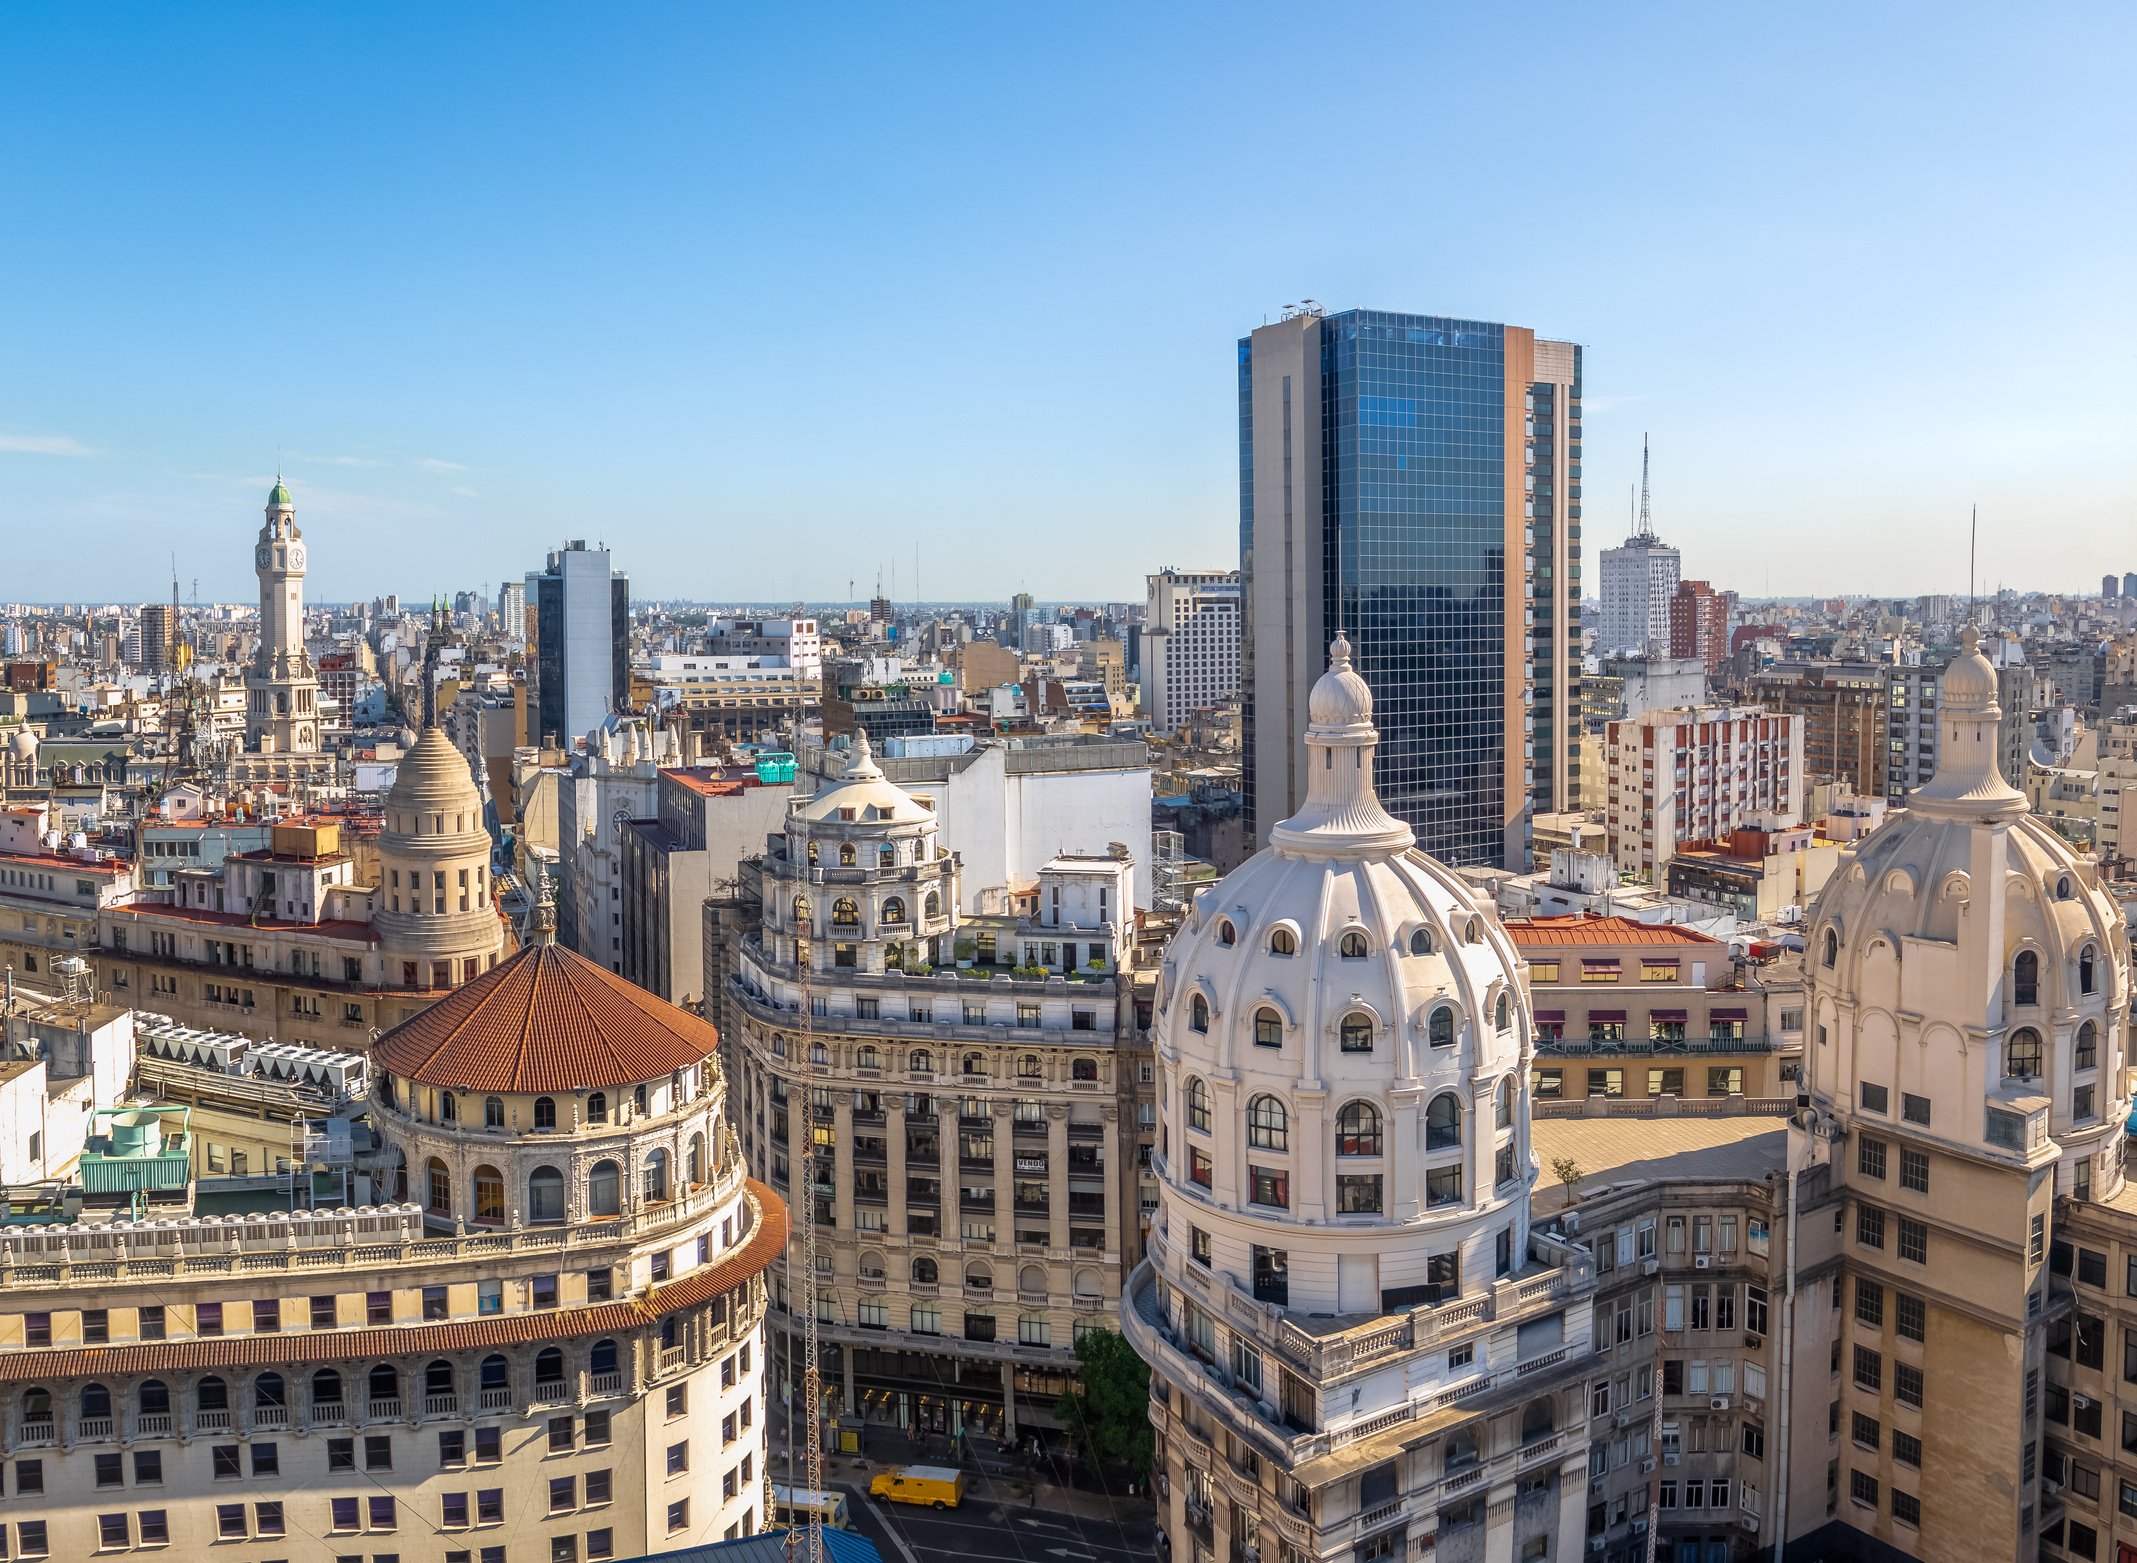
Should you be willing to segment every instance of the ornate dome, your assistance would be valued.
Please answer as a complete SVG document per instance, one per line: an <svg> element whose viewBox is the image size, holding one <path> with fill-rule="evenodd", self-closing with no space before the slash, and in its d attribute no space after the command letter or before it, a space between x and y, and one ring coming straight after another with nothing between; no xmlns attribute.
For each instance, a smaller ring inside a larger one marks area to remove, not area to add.
<svg viewBox="0 0 2137 1563"><path fill-rule="evenodd" d="M1459 1275L1488 1276L1510 1256L1525 1255L1529 1153L1524 1067L1531 1031L1518 954L1503 929L1452 870L1416 849L1410 831L1383 811L1372 786L1371 698L1339 638L1311 703L1309 794L1299 814L1274 829L1270 845L1201 897L1192 920L1169 950L1156 1034L1165 1075L1165 1182L1177 1245L1181 1221L1210 1236L1220 1267L1247 1274L1250 1249L1289 1253L1292 1309L1368 1313L1459 1290Z"/></svg>
<svg viewBox="0 0 2137 1563"><path fill-rule="evenodd" d="M1814 1018L1806 1063L1814 1096L1831 1110L1900 1119L1900 1100L1913 1097L1936 1136L2023 1155L1995 1135L2013 1133L2009 1121L2045 1113L2044 1131L2066 1163L2065 1188L2081 1162L2099 1161L2092 1192L2105 1196L2122 1182L2119 1158L2099 1155L2128 1114L2122 1067L2127 1053L2129 969L2120 911L2098 882L2097 869L2037 818L1999 773L1996 675L1970 637L1941 680L1939 770L1901 813L1865 840L1828 884L1811 912L1808 962Z"/></svg>
<svg viewBox="0 0 2137 1563"><path fill-rule="evenodd" d="M40 745L37 734L27 727L20 727L8 739L8 750L11 755L19 759L29 760L36 758Z"/></svg>
<svg viewBox="0 0 2137 1563"><path fill-rule="evenodd" d="M933 823L935 813L885 777L875 761L866 729L857 729L845 770L834 782L794 808L793 817L812 826L827 823L908 824Z"/></svg>
<svg viewBox="0 0 2137 1563"><path fill-rule="evenodd" d="M373 1049L374 1062L387 1073L447 1089L521 1093L569 1092L628 1086L661 1079L715 1055L719 1041L715 1028L581 957L545 941L529 947L380 1037Z"/></svg>
<svg viewBox="0 0 2137 1563"><path fill-rule="evenodd" d="M450 811L474 811L479 818L481 803L466 759L438 726L427 727L398 765L395 780L384 800L388 829L401 829L394 816L403 813Z"/></svg>
<svg viewBox="0 0 2137 1563"><path fill-rule="evenodd" d="M293 507L293 498L290 491L278 475L267 501L268 507Z"/></svg>

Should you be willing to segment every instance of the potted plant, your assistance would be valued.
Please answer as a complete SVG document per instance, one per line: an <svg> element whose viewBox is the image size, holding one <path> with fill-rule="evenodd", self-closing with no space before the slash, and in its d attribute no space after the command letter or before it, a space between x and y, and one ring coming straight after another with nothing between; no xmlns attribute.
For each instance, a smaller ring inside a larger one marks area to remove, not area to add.
<svg viewBox="0 0 2137 1563"><path fill-rule="evenodd" d="M977 945L975 941L961 939L954 942L953 948L957 966L961 969L971 969L977 954Z"/></svg>

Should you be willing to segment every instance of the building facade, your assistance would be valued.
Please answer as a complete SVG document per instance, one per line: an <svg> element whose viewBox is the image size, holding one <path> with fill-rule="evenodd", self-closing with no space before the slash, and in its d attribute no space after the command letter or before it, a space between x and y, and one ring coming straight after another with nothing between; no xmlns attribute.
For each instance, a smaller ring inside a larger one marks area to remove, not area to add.
<svg viewBox="0 0 2137 1563"><path fill-rule="evenodd" d="M1600 618L1597 649L1605 654L1644 656L1663 654L1671 640L1670 607L1680 583L1681 557L1679 550L1661 542L1650 531L1632 534L1621 546L1600 551Z"/></svg>
<svg viewBox="0 0 2137 1563"><path fill-rule="evenodd" d="M1029 1436L1052 1426L1052 1405L1071 1380L1078 1332L1114 1326L1123 1277L1140 1252L1139 1186L1147 1139L1147 1056L1134 1002L1132 864L1112 856L1049 864L1028 906L977 926L959 916L959 860L943 846L934 810L885 778L863 741L838 779L792 804L761 861L761 924L737 940L727 995L747 1151L775 1188L802 1183L816 1230L815 1294L827 1414L917 1432ZM797 1385L799 1283L790 1278L774 1331L780 1382Z"/></svg>
<svg viewBox="0 0 2137 1563"><path fill-rule="evenodd" d="M1236 697L1240 687L1240 571L1189 572L1168 569L1147 577L1147 603L1142 645L1142 712L1155 733L1170 734L1196 709Z"/></svg>
<svg viewBox="0 0 2137 1563"><path fill-rule="evenodd" d="M1734 594L1716 592L1707 581L1679 581L1668 601L1668 653L1671 658L1697 660L1709 674L1715 673L1730 654L1730 623Z"/></svg>
<svg viewBox="0 0 2137 1563"><path fill-rule="evenodd" d="M1750 707L1713 706L1648 712L1608 725L1606 819L1613 856L1620 870L1651 884L1662 884L1670 861L1681 845L1725 839L1740 826L1762 822L1796 823L1803 808L1805 759L1801 724L1795 717Z"/></svg>
<svg viewBox="0 0 2137 1563"><path fill-rule="evenodd" d="M606 548L589 549L584 540L573 540L549 554L545 570L528 574L524 590L534 621L533 655L529 658L530 740L543 748L566 748L624 706L629 694L629 583L627 575L614 571Z"/></svg>
<svg viewBox="0 0 2137 1563"><path fill-rule="evenodd" d="M1888 723L1886 699L1888 668L1870 664L1823 663L1774 666L1747 679L1747 698L1770 712L1798 717L1801 726L1804 783L1841 782L1863 797L1884 796L1887 787Z"/></svg>
<svg viewBox="0 0 2137 1563"><path fill-rule="evenodd" d="M1307 788L1301 740L1324 646L1339 628L1354 638L1359 668L1377 690L1386 742L1378 785L1389 811L1413 826L1425 848L1452 863L1528 867L1529 812L1570 808L1578 791L1581 349L1500 324L1362 310L1327 316L1304 309L1257 330L1239 344L1243 689L1246 825L1256 841L1301 805Z"/></svg>
<svg viewBox="0 0 2137 1563"><path fill-rule="evenodd" d="M1159 1194L1148 1259L1131 1278L1121 1317L1128 1339L1151 1366L1159 1519L1169 1555L1185 1562L1223 1558L1566 1557L1582 1545L1590 1492L1584 1379L1594 1277L1589 1257L1530 1229L1531 1150L1525 1072L1533 1046L1517 948L1454 872L1415 849L1413 832L1375 798L1373 699L1340 637L1310 699L1304 742L1310 786L1300 812L1270 830L1270 844L1203 897L1168 953L1154 1033L1159 1060Z"/></svg>
<svg viewBox="0 0 2137 1563"><path fill-rule="evenodd" d="M786 1243L782 1202L743 1171L709 1029L558 950L533 948L380 1042L370 1118L382 1141L360 1204L230 1219L193 1213L181 1107L116 1113L84 1153L71 1223L10 1224L0 1246L9 1281L0 1320L0 1395L7 1426L9 1556L75 1558L141 1549L333 1563L351 1556L622 1558L754 1532L764 1516L763 1274ZM153 1196L156 1220L131 1219L136 1196Z"/></svg>

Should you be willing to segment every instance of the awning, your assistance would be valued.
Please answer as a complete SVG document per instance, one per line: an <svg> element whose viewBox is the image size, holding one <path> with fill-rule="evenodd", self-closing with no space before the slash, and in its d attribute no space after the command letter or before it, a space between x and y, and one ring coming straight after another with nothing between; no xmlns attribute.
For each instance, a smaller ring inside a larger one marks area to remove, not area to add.
<svg viewBox="0 0 2137 1563"><path fill-rule="evenodd" d="M1650 1019L1655 1022L1685 1022L1688 1017L1688 1012L1683 1010L1652 1010L1650 1014Z"/></svg>
<svg viewBox="0 0 2137 1563"><path fill-rule="evenodd" d="M1710 1019L1714 1021L1748 1021L1748 1011L1742 1008L1715 1008L1710 1010Z"/></svg>
<svg viewBox="0 0 2137 1563"><path fill-rule="evenodd" d="M1620 967L1621 961L1617 958L1582 958L1581 963L1584 968L1601 968L1616 969Z"/></svg>
<svg viewBox="0 0 2137 1563"><path fill-rule="evenodd" d="M1536 1010L1534 1014L1534 1019L1539 1022L1561 1022L1566 1018L1563 1010Z"/></svg>
<svg viewBox="0 0 2137 1563"><path fill-rule="evenodd" d="M1590 1022L1623 1022L1626 1018L1625 1012L1621 1010L1590 1010L1587 1017Z"/></svg>

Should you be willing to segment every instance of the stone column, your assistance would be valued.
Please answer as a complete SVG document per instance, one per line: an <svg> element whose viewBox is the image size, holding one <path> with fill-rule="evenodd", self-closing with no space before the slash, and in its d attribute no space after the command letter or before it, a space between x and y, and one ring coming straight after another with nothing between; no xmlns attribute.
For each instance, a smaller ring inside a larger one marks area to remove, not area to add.
<svg viewBox="0 0 2137 1563"><path fill-rule="evenodd" d="M1486 1501L1486 1530L1483 1555L1486 1563L1514 1563L1514 1533L1515 1491L1512 1480L1492 1485Z"/></svg>
<svg viewBox="0 0 2137 1563"><path fill-rule="evenodd" d="M1001 1366L1001 1375L1003 1410L1002 1437L1005 1444L1013 1445L1018 1437L1016 1403L1014 1382L1015 1364L1006 1360Z"/></svg>

